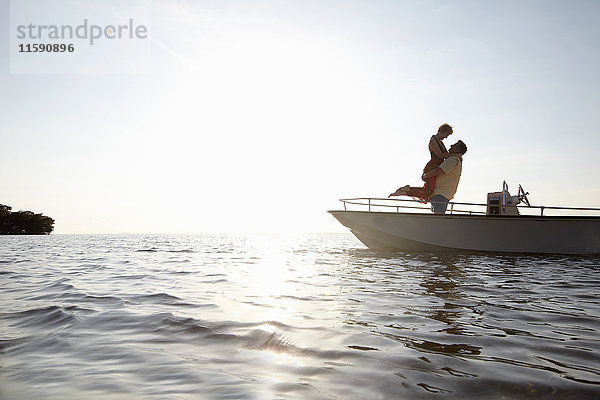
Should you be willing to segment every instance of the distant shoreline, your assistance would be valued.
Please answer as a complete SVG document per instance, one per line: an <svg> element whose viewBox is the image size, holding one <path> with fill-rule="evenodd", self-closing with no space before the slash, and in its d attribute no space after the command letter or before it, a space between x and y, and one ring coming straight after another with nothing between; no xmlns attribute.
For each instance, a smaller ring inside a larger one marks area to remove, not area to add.
<svg viewBox="0 0 600 400"><path fill-rule="evenodd" d="M54 228L54 219L42 214L37 214L30 211L24 211L12 212L12 207L0 204L0 235L46 235L51 233Z"/></svg>

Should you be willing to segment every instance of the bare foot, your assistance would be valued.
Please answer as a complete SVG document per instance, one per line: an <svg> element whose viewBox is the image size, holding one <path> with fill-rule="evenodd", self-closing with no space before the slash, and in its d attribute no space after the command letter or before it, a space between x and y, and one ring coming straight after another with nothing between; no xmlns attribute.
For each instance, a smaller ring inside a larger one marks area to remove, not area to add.
<svg viewBox="0 0 600 400"><path fill-rule="evenodd" d="M388 197L388 198L394 196L407 195L408 189L411 187L408 185L406 185L398 189L393 193L391 193Z"/></svg>

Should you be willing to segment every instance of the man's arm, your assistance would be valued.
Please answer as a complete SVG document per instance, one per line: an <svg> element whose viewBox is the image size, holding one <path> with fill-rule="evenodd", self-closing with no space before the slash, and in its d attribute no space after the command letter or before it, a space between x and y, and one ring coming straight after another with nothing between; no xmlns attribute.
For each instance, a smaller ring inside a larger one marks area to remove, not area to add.
<svg viewBox="0 0 600 400"><path fill-rule="evenodd" d="M436 168L422 175L422 179L424 180L429 178L432 177L445 173L440 167L436 167Z"/></svg>
<svg viewBox="0 0 600 400"><path fill-rule="evenodd" d="M452 157L447 159L438 167L422 175L422 180L432 177L447 173L458 164L458 160L456 157Z"/></svg>

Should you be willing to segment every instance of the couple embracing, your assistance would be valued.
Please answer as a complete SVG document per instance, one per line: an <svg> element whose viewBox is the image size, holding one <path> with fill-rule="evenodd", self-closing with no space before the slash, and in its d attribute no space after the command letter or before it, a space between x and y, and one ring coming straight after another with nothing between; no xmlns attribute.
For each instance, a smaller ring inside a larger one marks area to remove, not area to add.
<svg viewBox="0 0 600 400"><path fill-rule="evenodd" d="M466 145L460 140L453 144L448 151L442 141L453 133L453 128L448 124L443 124L438 129L437 134L433 135L429 142L429 149L431 156L430 160L426 165L423 171L422 178L424 182L424 186L420 187L412 187L408 185L401 187L387 197L404 195L416 198L423 202L431 202L432 211L436 214L444 214L450 201L456 192L462 171L462 156L466 153L467 149Z"/></svg>

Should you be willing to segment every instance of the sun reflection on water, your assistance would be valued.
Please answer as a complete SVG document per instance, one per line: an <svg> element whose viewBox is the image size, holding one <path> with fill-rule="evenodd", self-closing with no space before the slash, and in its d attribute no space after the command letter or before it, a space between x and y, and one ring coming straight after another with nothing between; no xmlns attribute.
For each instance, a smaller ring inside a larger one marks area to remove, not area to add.
<svg viewBox="0 0 600 400"><path fill-rule="evenodd" d="M291 267L289 254L284 247L266 244L260 247L259 258L256 263L243 271L241 288L249 306L246 311L254 316L255 321L283 321L293 317L297 311L296 306L298 298L302 296L298 289L294 279L297 275L297 271ZM269 329L274 328L270 324Z"/></svg>

